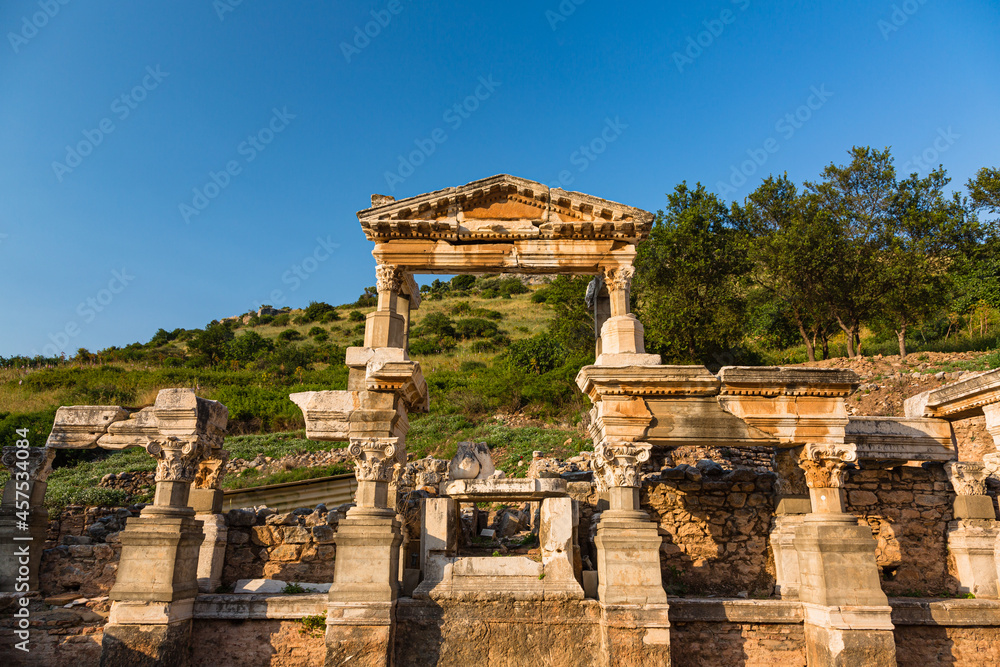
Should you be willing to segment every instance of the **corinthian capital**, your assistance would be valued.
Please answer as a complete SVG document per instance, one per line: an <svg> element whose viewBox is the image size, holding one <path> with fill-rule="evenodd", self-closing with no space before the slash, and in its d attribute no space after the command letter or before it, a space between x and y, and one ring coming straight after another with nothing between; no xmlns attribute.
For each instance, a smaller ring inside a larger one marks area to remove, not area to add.
<svg viewBox="0 0 1000 667"><path fill-rule="evenodd" d="M847 464L857 461L857 454L856 449L853 445L841 444L808 444L804 447L802 458L799 463L805 474L806 482L809 488L841 488L846 479Z"/></svg>
<svg viewBox="0 0 1000 667"><path fill-rule="evenodd" d="M610 291L626 291L630 289L631 283L635 270L633 266L621 266L619 267L608 267L604 269L604 277L606 285Z"/></svg>
<svg viewBox="0 0 1000 667"><path fill-rule="evenodd" d="M229 455L229 452L221 449L215 449L203 460L199 464L194 480L194 487L201 489L221 489L221 485Z"/></svg>
<svg viewBox="0 0 1000 667"><path fill-rule="evenodd" d="M211 444L199 436L192 436L183 438L171 436L158 440L150 441L146 446L146 451L158 462L155 477L156 482L192 482L195 478L200 464L211 451Z"/></svg>
<svg viewBox="0 0 1000 667"><path fill-rule="evenodd" d="M990 473L985 464L976 462L959 462L945 463L945 468L956 494L960 496L981 495L986 495L986 479Z"/></svg>
<svg viewBox="0 0 1000 667"><path fill-rule="evenodd" d="M595 473L594 477L600 492L610 487L641 487L640 475L642 464L649 460L652 446L646 443L604 440L595 447L595 454L594 463Z"/></svg>
<svg viewBox="0 0 1000 667"><path fill-rule="evenodd" d="M383 292L390 291L396 293L400 292L402 285L404 274L397 266L381 264L376 266L377 292Z"/></svg>
<svg viewBox="0 0 1000 667"><path fill-rule="evenodd" d="M385 438L352 438L348 450L355 464L355 476L358 481L388 482L392 480L396 468L400 465L396 455L399 448L399 438L393 437Z"/></svg>

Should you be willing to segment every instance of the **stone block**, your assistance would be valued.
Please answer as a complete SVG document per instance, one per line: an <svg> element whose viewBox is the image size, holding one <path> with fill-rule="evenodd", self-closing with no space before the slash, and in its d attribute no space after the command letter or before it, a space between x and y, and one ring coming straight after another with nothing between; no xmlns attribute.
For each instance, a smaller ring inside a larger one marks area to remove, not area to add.
<svg viewBox="0 0 1000 667"><path fill-rule="evenodd" d="M644 354L644 328L637 318L631 314L607 318L601 329L601 355L621 355Z"/></svg>
<svg viewBox="0 0 1000 667"><path fill-rule="evenodd" d="M299 559L302 547L297 544L281 544L272 548L268 554L269 560L283 562L295 561Z"/></svg>
<svg viewBox="0 0 1000 667"><path fill-rule="evenodd" d="M997 519L992 497L984 495L959 495L954 497L954 502L953 506L955 519L974 519L993 520Z"/></svg>
<svg viewBox="0 0 1000 667"><path fill-rule="evenodd" d="M335 532L331 526L327 525L317 525L312 528L312 538L319 544L328 544L334 542Z"/></svg>

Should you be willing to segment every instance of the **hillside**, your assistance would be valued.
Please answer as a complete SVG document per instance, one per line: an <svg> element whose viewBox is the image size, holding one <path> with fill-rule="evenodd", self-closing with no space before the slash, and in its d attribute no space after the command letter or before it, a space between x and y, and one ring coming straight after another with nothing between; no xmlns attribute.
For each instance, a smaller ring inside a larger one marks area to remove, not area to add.
<svg viewBox="0 0 1000 667"><path fill-rule="evenodd" d="M375 308L370 290L352 305L317 304L265 314L249 313L211 323L203 330L160 330L150 341L93 353L82 349L72 360L0 368L0 438L8 440L15 428L31 427L33 444L43 443L59 405L117 404L135 408L151 405L160 388L194 387L201 396L223 402L230 409L230 435L226 443L234 466L223 485L236 488L329 475L349 469L341 444L306 441L301 411L286 396L298 391L346 388L345 347L362 344L364 316ZM534 450L565 457L590 447L581 424L589 404L573 382L579 367L593 360L586 311L579 308L586 279L560 279L552 284L528 285L514 278L485 277L438 281L424 288L423 300L411 321L411 356L420 361L432 395L431 413L413 416L407 447L412 456L451 457L457 441L487 441L500 467L512 475L522 474ZM970 351L949 353L927 351L899 356L835 357L808 365L854 369L863 383L848 403L851 414L899 416L906 397L977 371L1000 366L1000 354ZM147 500L152 489L153 460L139 451L116 452L60 452L50 483L49 502L56 506L69 503L110 504ZM961 458L974 461L993 447L980 418L956 425ZM768 352L769 363L796 361L802 350L791 348Z"/></svg>

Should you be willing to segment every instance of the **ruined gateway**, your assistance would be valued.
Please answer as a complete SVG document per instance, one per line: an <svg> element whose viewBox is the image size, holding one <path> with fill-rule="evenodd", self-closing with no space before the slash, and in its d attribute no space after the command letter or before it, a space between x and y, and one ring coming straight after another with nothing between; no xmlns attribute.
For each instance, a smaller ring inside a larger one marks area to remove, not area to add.
<svg viewBox="0 0 1000 667"><path fill-rule="evenodd" d="M347 349L348 390L297 393L289 397L303 410L309 439L347 442L357 481L355 502L333 531L312 527L316 543L336 543L335 572L328 592L303 595L216 593L227 561L247 539L282 527L280 518L255 527L253 516L221 512L227 408L184 389L162 390L153 406L134 412L115 406L61 407L47 446L24 454L6 446L3 462L29 476L33 535L45 541L46 513L40 504L55 448L142 447L157 460L155 501L124 526L109 615L87 638L45 628L36 660L108 665L694 665L794 665L995 664L1000 660L996 496L985 481L1000 468L1000 454L987 455L985 463L957 462L951 421L981 413L1000 448L1000 369L909 399L906 418L849 417L844 403L859 381L851 370L728 367L715 374L700 366L666 366L644 349L643 326L628 308L636 245L648 235L653 215L639 209L505 175L401 200L378 196L358 216L377 261L378 308L367 316L364 346ZM595 315L596 363L581 369L576 382L592 403L589 435L593 441L592 474L570 482L556 474L509 480L493 472L488 453L471 449L435 495L423 498L411 531L397 511L398 486L405 464L409 412L427 412L431 400L419 366L407 353L410 313L421 301L414 274L502 273L595 275L592 304ZM880 564L870 515L917 520L935 503L942 530L925 538L930 548L941 542L935 566L975 599L889 599L890 572ZM462 554L460 507L475 502L529 503L537 509L538 559ZM697 523L710 535L730 534L733 542L718 545L716 577L743 581L772 578L775 594L757 599L666 595L673 554ZM748 472L710 480L710 470L682 466L644 472L644 465L688 445L773 452L768 484ZM12 591L19 558L10 547L15 503L11 480L0 513L2 591ZM17 664L15 603L4 607L2 652ZM325 615L325 633L304 640L291 630L297 618ZM686 507L667 522L661 506L681 494ZM32 590L38 591L39 549L30 563ZM291 514L283 537L302 530ZM740 552L754 550L759 559L741 559ZM896 496L881 493L890 478Z"/></svg>

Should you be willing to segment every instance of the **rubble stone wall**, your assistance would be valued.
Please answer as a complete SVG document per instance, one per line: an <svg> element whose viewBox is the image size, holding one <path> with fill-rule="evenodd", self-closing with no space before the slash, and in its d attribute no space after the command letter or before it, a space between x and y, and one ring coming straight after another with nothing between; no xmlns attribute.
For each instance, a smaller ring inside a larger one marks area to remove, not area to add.
<svg viewBox="0 0 1000 667"><path fill-rule="evenodd" d="M894 631L897 663L901 667L925 667L929 665L951 665L955 667L976 667L1000 664L1000 627L958 627L915 625L903 626L897 625Z"/></svg>
<svg viewBox="0 0 1000 667"><path fill-rule="evenodd" d="M342 513L337 510L327 511L322 505L315 509L298 509L288 513L278 514L267 508L256 511L249 509L238 509L227 512L228 540L222 576L222 588L232 587L239 579L267 578L287 581L330 584L333 580L336 549L334 539Z"/></svg>
<svg viewBox="0 0 1000 667"><path fill-rule="evenodd" d="M781 665L785 667L806 666L806 656L803 624L707 622L694 622L676 622L671 624L671 664L675 667L699 667L705 665Z"/></svg>
<svg viewBox="0 0 1000 667"><path fill-rule="evenodd" d="M284 620L266 620L238 621L197 619L193 625L192 646L196 647L192 654L191 667L213 667L238 664L242 667L323 667L326 649L322 632L309 632L300 621Z"/></svg>
<svg viewBox="0 0 1000 667"><path fill-rule="evenodd" d="M720 467L703 465L699 468L683 465L662 471L659 478L646 479L642 492L642 506L657 521L664 540L661 549L661 567L668 594L769 596L774 585L774 568L768 541L774 508L773 488L776 477L773 473L741 469L725 471Z"/></svg>

